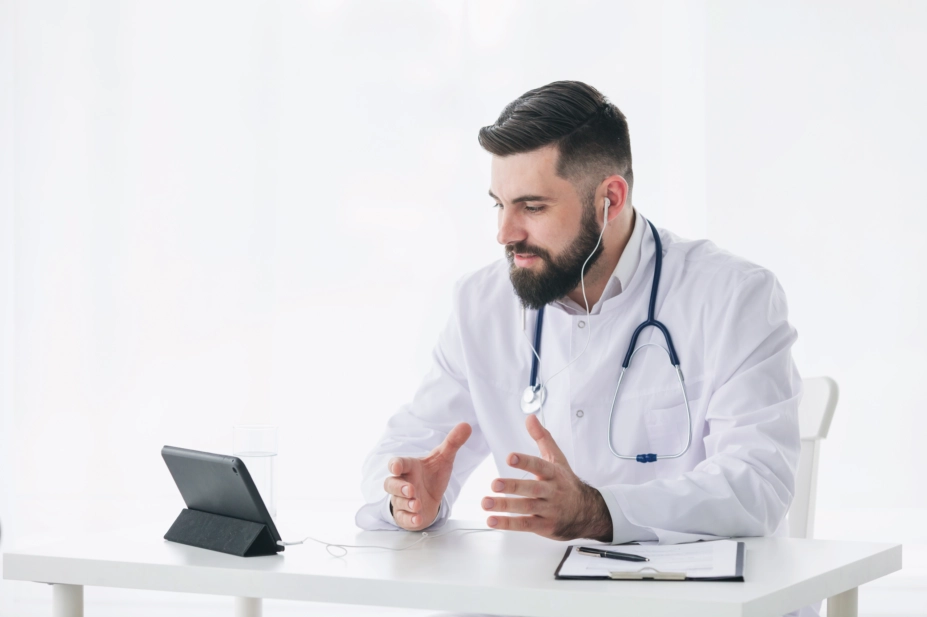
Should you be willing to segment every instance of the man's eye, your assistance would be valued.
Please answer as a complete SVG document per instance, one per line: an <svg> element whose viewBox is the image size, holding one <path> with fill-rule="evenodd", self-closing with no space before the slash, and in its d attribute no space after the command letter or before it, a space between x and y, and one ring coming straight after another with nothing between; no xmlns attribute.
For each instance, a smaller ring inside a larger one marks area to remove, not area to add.
<svg viewBox="0 0 927 617"><path fill-rule="evenodd" d="M502 204L498 203L495 203L493 206L493 208L499 208L499 209L503 208Z"/></svg>
<svg viewBox="0 0 927 617"><path fill-rule="evenodd" d="M530 213L535 213L539 212L543 210L543 206L525 206L525 211L529 212Z"/></svg>

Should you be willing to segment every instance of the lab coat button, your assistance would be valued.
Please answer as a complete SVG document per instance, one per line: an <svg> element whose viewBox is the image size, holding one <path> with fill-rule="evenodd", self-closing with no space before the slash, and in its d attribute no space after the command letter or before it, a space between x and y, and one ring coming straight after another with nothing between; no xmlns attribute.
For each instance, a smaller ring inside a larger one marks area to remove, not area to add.
<svg viewBox="0 0 927 617"><path fill-rule="evenodd" d="M582 321L582 320L578 322L578 327L580 328L584 328L585 326L585 321Z"/></svg>
<svg viewBox="0 0 927 617"><path fill-rule="evenodd" d="M580 409L576 411L576 416L580 418L582 418L584 414L584 411Z"/></svg>

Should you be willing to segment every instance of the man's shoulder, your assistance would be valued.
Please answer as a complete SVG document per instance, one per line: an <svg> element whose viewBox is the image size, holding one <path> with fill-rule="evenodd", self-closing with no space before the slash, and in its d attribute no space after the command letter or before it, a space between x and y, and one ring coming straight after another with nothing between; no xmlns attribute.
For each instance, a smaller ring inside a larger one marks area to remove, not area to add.
<svg viewBox="0 0 927 617"><path fill-rule="evenodd" d="M768 269L748 259L730 252L717 246L713 241L706 239L691 240L681 237L666 229L660 229L661 240L664 245L665 262L670 264L680 278L680 282L709 287L717 291L735 289L748 281L765 282L773 285L777 284L775 275Z"/></svg>
<svg viewBox="0 0 927 617"><path fill-rule="evenodd" d="M474 301L478 302L493 301L514 298L514 293L509 276L509 265L506 259L502 258L491 263L477 270L469 272L460 278L457 283L457 301L464 304Z"/></svg>

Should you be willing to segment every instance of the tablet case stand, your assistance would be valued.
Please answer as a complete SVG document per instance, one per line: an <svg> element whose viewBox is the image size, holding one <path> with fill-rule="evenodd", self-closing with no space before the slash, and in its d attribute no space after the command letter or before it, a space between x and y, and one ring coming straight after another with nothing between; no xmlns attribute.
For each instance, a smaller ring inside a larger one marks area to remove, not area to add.
<svg viewBox="0 0 927 617"><path fill-rule="evenodd" d="M276 544L265 524L195 510L183 509L164 537L165 540L243 557L273 555L285 548Z"/></svg>

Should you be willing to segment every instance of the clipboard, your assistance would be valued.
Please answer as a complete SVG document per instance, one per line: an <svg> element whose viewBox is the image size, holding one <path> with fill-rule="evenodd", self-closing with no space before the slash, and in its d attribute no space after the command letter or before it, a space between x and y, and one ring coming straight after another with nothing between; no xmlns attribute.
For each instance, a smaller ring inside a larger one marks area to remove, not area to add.
<svg viewBox="0 0 927 617"><path fill-rule="evenodd" d="M632 571L610 571L597 575L579 575L571 574L565 575L561 573L564 565L574 549L579 547L572 545L567 548L563 557L555 572L555 579L560 580L620 580L643 581L699 581L744 582L743 570L744 566L745 546L743 542L737 542L736 553L736 560L733 574L728 576L691 576L684 572L662 571L651 566L644 566Z"/></svg>

